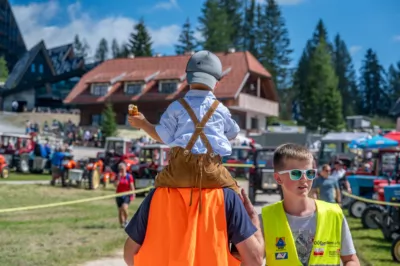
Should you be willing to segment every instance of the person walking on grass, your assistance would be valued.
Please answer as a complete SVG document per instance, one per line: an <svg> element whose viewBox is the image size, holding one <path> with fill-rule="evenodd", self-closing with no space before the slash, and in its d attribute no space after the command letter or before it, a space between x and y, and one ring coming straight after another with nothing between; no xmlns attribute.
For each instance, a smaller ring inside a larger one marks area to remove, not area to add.
<svg viewBox="0 0 400 266"><path fill-rule="evenodd" d="M318 200L308 197L313 181L317 176L317 169L314 169L312 153L305 147L294 144L283 144L276 149L273 160L274 168L274 177L278 184L282 186L284 200L262 208L261 218L263 226L265 245L266 260L268 266L278 265L283 266L329 265L360 266L349 228L347 222L339 205Z"/></svg>
<svg viewBox="0 0 400 266"><path fill-rule="evenodd" d="M134 189L134 181L132 176L127 171L126 165L123 163L118 164L118 175L115 181L116 193L120 193L124 192L133 191ZM134 195L132 193L131 195L119 196L116 197L116 202L118 209L118 217L122 229L127 225L128 217L128 209L130 202L134 199Z"/></svg>

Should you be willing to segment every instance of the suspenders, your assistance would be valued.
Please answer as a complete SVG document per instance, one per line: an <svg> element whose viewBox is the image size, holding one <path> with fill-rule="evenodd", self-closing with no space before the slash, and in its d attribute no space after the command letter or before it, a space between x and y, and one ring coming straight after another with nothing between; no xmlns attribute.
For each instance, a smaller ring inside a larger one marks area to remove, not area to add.
<svg viewBox="0 0 400 266"><path fill-rule="evenodd" d="M179 99L179 101L185 109L189 115L193 122L195 126L195 130L187 145L185 149L185 154L188 154L190 152L198 138L199 136L206 147L207 149L207 153L210 153L211 157L214 157L215 155L213 151L212 147L207 138L203 130L207 122L211 117L217 108L219 104L219 100L215 100L200 122L199 121L196 116L193 110L189 105L184 98Z"/></svg>

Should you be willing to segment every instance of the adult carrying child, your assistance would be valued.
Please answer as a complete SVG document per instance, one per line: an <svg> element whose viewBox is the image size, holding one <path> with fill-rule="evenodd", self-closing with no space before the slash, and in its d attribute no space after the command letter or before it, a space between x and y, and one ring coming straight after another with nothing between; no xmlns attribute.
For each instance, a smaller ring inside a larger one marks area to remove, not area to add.
<svg viewBox="0 0 400 266"><path fill-rule="evenodd" d="M126 228L129 237L125 245L125 259L128 265L132 265L134 260L135 265L222 265L240 265L239 261L230 254L229 243L233 243L239 252L242 262L248 265L254 265L263 260L264 246L256 213L247 211L241 201L237 184L222 163L221 157L230 155L232 151L230 141L238 135L240 128L232 118L228 108L218 101L213 92L222 76L222 63L216 55L208 51L196 52L189 60L186 69L186 79L191 88L184 97L172 103L162 116L159 125L150 124L141 113L128 118L130 125L143 130L154 139L171 147L171 155L168 165L157 176L155 182L156 189L150 192ZM157 257L152 255L157 249Z"/></svg>

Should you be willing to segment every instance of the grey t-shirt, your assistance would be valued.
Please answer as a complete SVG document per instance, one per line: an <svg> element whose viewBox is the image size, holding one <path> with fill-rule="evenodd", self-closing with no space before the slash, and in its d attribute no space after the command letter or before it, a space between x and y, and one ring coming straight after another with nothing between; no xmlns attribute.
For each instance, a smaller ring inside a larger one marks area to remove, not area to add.
<svg viewBox="0 0 400 266"><path fill-rule="evenodd" d="M303 265L304 266L308 265L309 258L312 251L313 241L315 235L316 229L316 221L317 213L313 213L312 215L303 217L295 216L290 215L286 213L287 218L292 232L296 247L299 258ZM356 254L350 230L346 220L344 216L343 220L341 236L341 256L345 256L349 255ZM264 231L261 214L260 218L262 230L264 236Z"/></svg>
<svg viewBox="0 0 400 266"><path fill-rule="evenodd" d="M337 179L329 178L317 177L313 182L312 188L315 189L319 189L319 199L326 202L332 203L336 203L335 196L336 190L339 189L339 185Z"/></svg>

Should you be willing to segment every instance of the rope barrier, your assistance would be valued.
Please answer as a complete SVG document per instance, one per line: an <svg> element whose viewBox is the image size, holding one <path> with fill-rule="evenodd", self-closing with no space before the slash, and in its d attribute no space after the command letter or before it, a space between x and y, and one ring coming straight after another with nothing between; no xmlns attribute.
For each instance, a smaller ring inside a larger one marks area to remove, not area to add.
<svg viewBox="0 0 400 266"><path fill-rule="evenodd" d="M390 202L385 201L381 201L369 199L354 195L348 193L344 191L341 193L347 197L352 198L356 200L368 203L379 205L385 205L389 206L400 207L400 203Z"/></svg>
<svg viewBox="0 0 400 266"><path fill-rule="evenodd" d="M70 201L54 203L39 205L28 206L22 207L9 208L5 209L0 209L0 214L3 213L7 213L23 211L40 209L47 208L63 206L76 204L94 201L117 197L146 192L152 189L154 187L153 186L142 189L134 190L132 191L119 193L102 196L88 198Z"/></svg>

